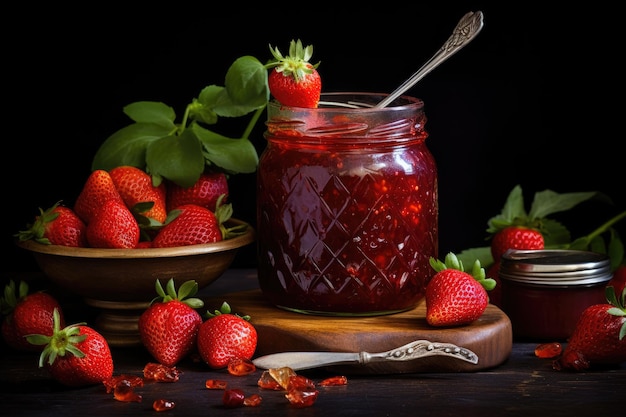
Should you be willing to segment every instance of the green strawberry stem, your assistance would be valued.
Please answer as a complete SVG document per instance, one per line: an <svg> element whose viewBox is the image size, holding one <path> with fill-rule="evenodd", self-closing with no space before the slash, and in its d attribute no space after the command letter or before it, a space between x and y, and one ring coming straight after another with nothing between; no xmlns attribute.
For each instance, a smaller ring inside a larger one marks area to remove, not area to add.
<svg viewBox="0 0 626 417"><path fill-rule="evenodd" d="M53 312L53 332L52 336L40 334L26 336L27 340L32 344L37 345L46 345L41 354L39 360L39 367L43 367L47 361L49 365L53 364L58 355L62 357L69 353L79 358L85 357L85 354L75 346L86 339L87 335L80 335L80 326L87 324L85 323L79 323L70 325L60 330L60 314L56 307Z"/></svg>
<svg viewBox="0 0 626 417"><path fill-rule="evenodd" d="M197 282L194 280L190 280L183 283L177 293L174 280L175 279L171 278L167 282L165 290L162 286L159 280L156 280L155 287L158 296L153 299L150 304L157 302L163 302L165 303L170 301L177 300L195 309L204 307L204 303L201 299L193 297L198 291L199 287Z"/></svg>
<svg viewBox="0 0 626 417"><path fill-rule="evenodd" d="M478 258L473 262L471 271L466 271L463 264L462 260L457 257L453 252L449 252L446 256L444 262L431 257L429 261L432 268L437 272L447 269L454 269L462 272L466 272L479 282L488 292L496 287L496 281L491 278L487 278L485 271L481 266L480 260Z"/></svg>

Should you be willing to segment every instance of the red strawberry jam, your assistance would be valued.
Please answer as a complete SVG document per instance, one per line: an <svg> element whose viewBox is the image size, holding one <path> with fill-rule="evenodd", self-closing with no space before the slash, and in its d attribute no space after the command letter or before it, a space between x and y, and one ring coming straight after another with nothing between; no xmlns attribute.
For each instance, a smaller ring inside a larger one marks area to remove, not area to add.
<svg viewBox="0 0 626 417"><path fill-rule="evenodd" d="M429 258L437 257L438 237L438 201L436 164L425 144L428 135L424 129L426 119L421 100L405 97L384 109L329 107L326 102L356 102L374 105L385 96L368 94L323 94L318 109L288 108L271 102L268 108L267 146L260 159L258 175L258 214L259 282L264 295L278 307L303 313L337 315L374 315L395 313L413 308L423 298L425 285L432 275Z"/></svg>

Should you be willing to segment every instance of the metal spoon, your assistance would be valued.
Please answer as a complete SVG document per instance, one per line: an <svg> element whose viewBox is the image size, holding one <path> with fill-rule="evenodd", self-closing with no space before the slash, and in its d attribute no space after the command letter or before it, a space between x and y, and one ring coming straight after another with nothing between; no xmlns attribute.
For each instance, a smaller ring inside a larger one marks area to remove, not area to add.
<svg viewBox="0 0 626 417"><path fill-rule="evenodd" d="M483 15L481 11L475 12L469 12L463 16L456 26L452 34L435 55L407 80L388 96L376 105L375 108L384 108L408 90L435 68L442 63L467 44L479 33L483 26Z"/></svg>

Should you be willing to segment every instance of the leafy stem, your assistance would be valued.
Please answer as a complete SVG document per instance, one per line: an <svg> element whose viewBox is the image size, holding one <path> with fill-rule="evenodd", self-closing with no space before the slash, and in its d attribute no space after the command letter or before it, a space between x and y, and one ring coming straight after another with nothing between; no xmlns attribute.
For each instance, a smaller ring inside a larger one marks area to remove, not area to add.
<svg viewBox="0 0 626 417"><path fill-rule="evenodd" d="M175 110L161 102L147 101L134 102L124 107L123 112L134 122L116 131L105 140L97 151L92 163L92 169L109 170L117 166L126 165L134 166L147 171L158 186L165 178L183 187L193 186L204 171L219 171L230 174L255 172L258 164L258 155L249 138L253 129L267 105L270 95L268 83L268 67L252 56L243 56L233 62L226 73L224 86L210 85L202 89L199 95L186 106L181 122L177 123ZM223 117L238 118L253 113L242 135L238 137L229 137L208 129Z"/></svg>

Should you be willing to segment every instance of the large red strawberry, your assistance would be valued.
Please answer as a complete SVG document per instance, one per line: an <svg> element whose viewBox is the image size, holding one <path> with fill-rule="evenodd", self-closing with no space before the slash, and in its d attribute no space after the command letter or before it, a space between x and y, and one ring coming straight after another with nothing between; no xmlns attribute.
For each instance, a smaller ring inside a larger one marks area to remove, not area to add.
<svg viewBox="0 0 626 417"><path fill-rule="evenodd" d="M139 331L142 343L151 355L160 363L167 366L174 366L191 352L196 347L197 335L203 319L195 309L204 306L203 300L191 297L198 292L198 284L194 281L187 281L181 285L177 294L174 281L170 279L166 285L167 293L157 279L156 286L158 297L154 299L149 307L141 315L139 321Z"/></svg>
<svg viewBox="0 0 626 417"><path fill-rule="evenodd" d="M134 166L119 166L110 170L109 173L113 181L118 192L129 209L133 212L155 220L160 223L164 223L167 217L166 200L166 185L162 181L158 186L154 186L151 176L144 171ZM146 203L153 203L147 207Z"/></svg>
<svg viewBox="0 0 626 417"><path fill-rule="evenodd" d="M225 301L220 308L213 313L207 312L207 318L200 327L197 342L198 351L204 361L213 369L225 368L232 359L251 359L256 349L258 336L255 328L250 322L250 316L242 316L233 313L229 305Z"/></svg>
<svg viewBox="0 0 626 417"><path fill-rule="evenodd" d="M177 217L162 228L152 242L152 247L157 248L184 246L196 244L212 243L223 240L222 224L224 220L207 208L193 204L186 204L188 205L179 206L176 210L180 211Z"/></svg>
<svg viewBox="0 0 626 417"><path fill-rule="evenodd" d="M493 289L496 281L485 277L485 272L477 259L473 265L471 273L464 270L464 266L454 253L448 253L444 262L431 258L429 262L436 272L427 285L425 293L426 311L426 319L429 325L438 327L455 326L468 324L478 319L484 312L488 304L488 296L487 291Z"/></svg>
<svg viewBox="0 0 626 417"><path fill-rule="evenodd" d="M51 336L39 334L27 336L28 341L34 344L44 346L39 361L39 366L47 369L55 380L67 386L75 387L98 384L112 377L114 368L111 352L107 341L100 333L83 323L74 324L66 327L61 327L58 310L54 309L54 329Z"/></svg>
<svg viewBox="0 0 626 417"><path fill-rule="evenodd" d="M78 215L71 209L62 205L58 202L46 210L39 209L40 213L32 224L29 224L27 230L20 231L15 235L20 241L33 240L43 244L48 244L75 247L83 247L87 246L86 233L86 225Z"/></svg>
<svg viewBox="0 0 626 417"><path fill-rule="evenodd" d="M169 211L186 204L193 204L205 207L214 212L216 210L218 198L223 195L221 202L227 204L229 191L226 173L218 172L203 172L194 185L186 188L174 183L168 184L167 193L167 206Z"/></svg>
<svg viewBox="0 0 626 417"><path fill-rule="evenodd" d="M133 249L138 245L140 237L140 229L138 224L133 215L121 199L111 199L104 202L100 208L94 212L91 220L87 225L86 234L89 247L102 248Z"/></svg>
<svg viewBox="0 0 626 417"><path fill-rule="evenodd" d="M105 202L111 199L123 201L109 173L104 170L96 170L91 172L76 200L74 206L74 210L81 219L88 225L95 214L95 213L101 209Z"/></svg>
<svg viewBox="0 0 626 417"><path fill-rule="evenodd" d="M268 85L271 93L278 102L286 106L310 108L317 108L320 99L321 89L321 78L317 70L319 63L313 65L309 62L313 52L313 45L303 47L302 42L291 40L288 56L283 56L278 48L269 47L275 60L267 68L272 68L268 78Z"/></svg>
<svg viewBox="0 0 626 417"><path fill-rule="evenodd" d="M581 315L562 355L552 363L555 370L583 371L597 364L619 364L626 361L626 290L623 290L618 298L615 293L613 287L606 287L607 303L593 305L586 308Z"/></svg>
<svg viewBox="0 0 626 417"><path fill-rule="evenodd" d="M2 313L4 317L2 324L2 337L8 345L16 350L41 351L43 347L29 343L26 338L27 335L36 334L52 335L53 329L53 317L54 309L58 310L60 324L64 327L64 318L60 304L53 296L45 292L39 292L29 293L29 285L21 280L18 289L12 279L5 287L2 302Z"/></svg>

